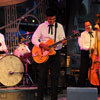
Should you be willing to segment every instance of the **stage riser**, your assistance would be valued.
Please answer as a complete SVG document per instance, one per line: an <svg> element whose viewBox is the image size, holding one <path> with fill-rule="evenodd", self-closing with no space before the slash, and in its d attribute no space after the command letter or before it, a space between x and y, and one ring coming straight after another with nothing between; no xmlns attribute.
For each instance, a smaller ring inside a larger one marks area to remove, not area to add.
<svg viewBox="0 0 100 100"><path fill-rule="evenodd" d="M72 87L68 87L67 90L67 100L98 100L98 93L97 88L86 88Z"/></svg>
<svg viewBox="0 0 100 100"><path fill-rule="evenodd" d="M28 91L30 90L26 90L22 91L23 90L19 91L15 90L12 92L12 90L7 91L9 90L4 91L0 90L0 100L36 100L36 93L38 93L33 90Z"/></svg>

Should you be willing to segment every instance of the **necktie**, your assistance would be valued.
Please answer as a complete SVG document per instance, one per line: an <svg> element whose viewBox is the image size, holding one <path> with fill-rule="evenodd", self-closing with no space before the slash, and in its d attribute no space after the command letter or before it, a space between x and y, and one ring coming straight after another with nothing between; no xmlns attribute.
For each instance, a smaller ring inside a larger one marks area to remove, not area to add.
<svg viewBox="0 0 100 100"><path fill-rule="evenodd" d="M53 25L47 25L49 26L49 32L48 30L49 35L51 30L51 35L53 35Z"/></svg>
<svg viewBox="0 0 100 100"><path fill-rule="evenodd" d="M89 32L89 33L92 38L94 38L94 37L92 33L94 32Z"/></svg>

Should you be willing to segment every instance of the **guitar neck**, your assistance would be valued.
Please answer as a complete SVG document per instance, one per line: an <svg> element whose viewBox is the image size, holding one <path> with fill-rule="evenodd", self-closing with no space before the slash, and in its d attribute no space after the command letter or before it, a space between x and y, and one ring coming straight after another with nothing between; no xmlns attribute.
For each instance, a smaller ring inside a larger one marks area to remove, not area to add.
<svg viewBox="0 0 100 100"><path fill-rule="evenodd" d="M57 42L52 45L49 46L49 48L51 48L61 43L62 43L63 40L62 40L58 42ZM64 38L64 40L65 40L65 39Z"/></svg>
<svg viewBox="0 0 100 100"><path fill-rule="evenodd" d="M73 37L70 36L66 38L57 42L50 46L48 47L51 48L61 43L62 43L62 41L71 39Z"/></svg>
<svg viewBox="0 0 100 100"><path fill-rule="evenodd" d="M63 42L61 41L68 40L69 40L76 37L80 36L80 33L76 33L78 34L73 34L62 40L57 42L52 45L49 46L49 48L51 48L61 43Z"/></svg>

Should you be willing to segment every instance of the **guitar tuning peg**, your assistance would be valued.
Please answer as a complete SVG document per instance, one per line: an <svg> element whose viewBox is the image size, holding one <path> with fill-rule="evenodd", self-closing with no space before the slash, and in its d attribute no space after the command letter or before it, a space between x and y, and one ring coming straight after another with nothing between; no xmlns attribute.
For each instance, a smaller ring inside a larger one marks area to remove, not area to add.
<svg viewBox="0 0 100 100"><path fill-rule="evenodd" d="M71 31L75 34L77 34L79 32L75 30Z"/></svg>

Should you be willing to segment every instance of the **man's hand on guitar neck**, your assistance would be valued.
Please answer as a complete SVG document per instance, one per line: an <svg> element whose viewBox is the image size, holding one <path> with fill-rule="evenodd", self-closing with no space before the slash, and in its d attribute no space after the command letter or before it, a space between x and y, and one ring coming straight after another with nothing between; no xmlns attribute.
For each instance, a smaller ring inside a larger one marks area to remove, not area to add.
<svg viewBox="0 0 100 100"><path fill-rule="evenodd" d="M50 50L49 45L44 43L40 43L39 47L42 48L44 48L46 50Z"/></svg>
<svg viewBox="0 0 100 100"><path fill-rule="evenodd" d="M67 42L67 40L63 40L62 43L64 46Z"/></svg>

